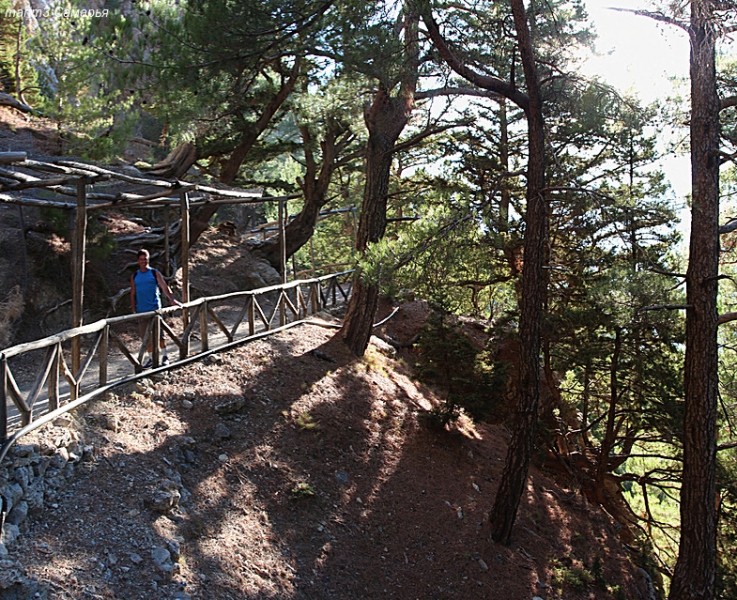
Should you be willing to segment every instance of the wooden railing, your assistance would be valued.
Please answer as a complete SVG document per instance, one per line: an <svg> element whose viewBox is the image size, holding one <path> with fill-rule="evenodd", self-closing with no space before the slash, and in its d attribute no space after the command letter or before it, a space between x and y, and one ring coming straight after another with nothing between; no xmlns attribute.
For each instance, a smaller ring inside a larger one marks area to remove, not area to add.
<svg viewBox="0 0 737 600"><path fill-rule="evenodd" d="M142 361L148 341L152 342L153 369L164 370L160 363L159 341L162 336L174 343L179 351L178 364L202 358L206 354L273 333L304 322L308 316L348 298L352 270L264 288L196 299L179 307L164 308L154 311L105 319L35 341L10 347L0 351L0 458L7 452L7 448L19 437L111 388L145 375ZM21 357L35 364L33 376L20 382L13 370L13 363L21 364ZM76 339L85 352L75 373L70 369L72 344ZM143 340L138 339L136 324L140 318L150 318L150 324ZM165 318L181 313L181 327L172 327ZM124 358L113 365L110 359L115 347ZM10 400L17 411L17 416L8 410ZM41 404L47 404L47 410L33 410ZM97 376L91 375L93 364L97 366ZM197 342L199 347L194 353L191 348ZM12 436L7 435L16 425ZM48 395L41 394L45 387Z"/></svg>

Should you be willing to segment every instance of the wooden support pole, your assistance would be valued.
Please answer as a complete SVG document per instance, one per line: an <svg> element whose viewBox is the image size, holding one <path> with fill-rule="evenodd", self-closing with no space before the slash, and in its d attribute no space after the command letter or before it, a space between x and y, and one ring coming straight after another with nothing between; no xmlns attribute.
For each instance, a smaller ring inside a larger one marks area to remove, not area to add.
<svg viewBox="0 0 737 600"><path fill-rule="evenodd" d="M8 389L8 370L7 359L3 354L1 369L2 369L0 385L0 441L4 442L7 438L7 411Z"/></svg>
<svg viewBox="0 0 737 600"><path fill-rule="evenodd" d="M281 280L282 284L287 283L287 262L285 221L286 219L286 200L279 200L279 207L278 217L279 221L279 229L281 256L280 267L281 265ZM285 303L282 296L280 294L279 307L279 317L280 327L286 324L286 318Z"/></svg>
<svg viewBox="0 0 737 600"><path fill-rule="evenodd" d="M170 219L170 214L169 207L167 204L164 208L164 248L165 266L164 273L167 277L171 276L170 253L170 241L169 237Z"/></svg>
<svg viewBox="0 0 737 600"><path fill-rule="evenodd" d="M48 407L49 411L56 410L59 406L59 390L60 364L63 354L62 344L58 343L55 350L50 371L48 383Z"/></svg>
<svg viewBox="0 0 737 600"><path fill-rule="evenodd" d="M181 256L182 278L182 301L185 305L190 301L189 278L189 257L190 227L189 194L186 192L180 192L181 222ZM189 322L189 308L184 308L182 312L183 330L187 329ZM189 352L189 343L188 340L180 350L180 359L185 358Z"/></svg>
<svg viewBox="0 0 737 600"><path fill-rule="evenodd" d="M153 317L152 328L152 339L151 354L153 367L157 367L160 366L161 348L160 350L161 330L161 318L158 314Z"/></svg>
<svg viewBox="0 0 737 600"><path fill-rule="evenodd" d="M107 384L108 372L109 333L110 327L106 325L102 332L102 335L99 350L99 385L102 387Z"/></svg>
<svg viewBox="0 0 737 600"><path fill-rule="evenodd" d="M86 234L87 215L86 206L86 192L87 178L79 178L77 182L77 201L71 241L72 250L72 328L83 326L83 311ZM81 340L78 335L72 341L72 373L78 373L81 362Z"/></svg>
<svg viewBox="0 0 737 600"><path fill-rule="evenodd" d="M201 352L205 352L209 350L208 324L208 320L207 316L208 312L208 303L204 302L201 307L200 314L200 328L201 348Z"/></svg>

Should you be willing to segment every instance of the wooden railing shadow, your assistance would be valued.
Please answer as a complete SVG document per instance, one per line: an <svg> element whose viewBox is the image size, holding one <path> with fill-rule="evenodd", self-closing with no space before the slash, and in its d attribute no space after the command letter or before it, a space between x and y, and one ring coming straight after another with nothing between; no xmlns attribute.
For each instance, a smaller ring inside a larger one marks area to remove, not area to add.
<svg viewBox="0 0 737 600"><path fill-rule="evenodd" d="M172 365L177 366L198 360L213 352L263 337L306 322L310 315L349 299L352 270L258 289L200 298L178 307L169 307L154 311L104 319L38 340L0 350L0 461L11 445L22 436L116 386L170 368L161 364L159 342L162 337L173 342L179 351L179 358ZM43 352L43 357L35 366L35 375L22 386L14 374L12 362L26 355ZM133 344L126 332L142 318L151 318L143 340ZM149 341L152 342L152 369L144 370L142 360ZM177 330L164 319L181 312L182 326ZM73 356L73 340L80 340L85 355ZM120 352L121 358L117 361L110 361L114 349ZM92 365L97 365L97 377L92 372Z"/></svg>

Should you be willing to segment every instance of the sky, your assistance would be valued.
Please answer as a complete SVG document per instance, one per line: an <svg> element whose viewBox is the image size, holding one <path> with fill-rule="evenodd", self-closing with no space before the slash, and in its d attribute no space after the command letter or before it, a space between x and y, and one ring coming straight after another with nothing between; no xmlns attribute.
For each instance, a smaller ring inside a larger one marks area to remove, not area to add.
<svg viewBox="0 0 737 600"><path fill-rule="evenodd" d="M665 96L673 89L672 77L688 78L689 46L686 32L676 27L663 25L647 17L611 10L610 7L647 11L652 6L645 0L584 0L590 17L598 34L597 48L599 55L588 60L584 70L587 75L597 74L621 91L631 92L646 104ZM687 156L666 159L663 163L663 168L672 185L677 199L682 201L690 189L690 164Z"/></svg>

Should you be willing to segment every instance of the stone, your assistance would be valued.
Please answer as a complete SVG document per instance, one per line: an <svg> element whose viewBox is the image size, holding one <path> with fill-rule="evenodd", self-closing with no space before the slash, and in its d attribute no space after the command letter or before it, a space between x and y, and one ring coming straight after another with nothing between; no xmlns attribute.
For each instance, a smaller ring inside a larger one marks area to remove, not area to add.
<svg viewBox="0 0 737 600"><path fill-rule="evenodd" d="M217 440L223 440L228 439L232 436L229 428L222 423L219 423L215 426L213 434Z"/></svg>
<svg viewBox="0 0 737 600"><path fill-rule="evenodd" d="M35 514L41 511L44 507L44 502L46 483L43 477L40 476L33 481L26 491L24 498L28 505L30 512Z"/></svg>
<svg viewBox="0 0 737 600"><path fill-rule="evenodd" d="M31 457L39 452L39 446L34 444L17 444L12 447L11 453L16 457L22 458L25 457Z"/></svg>
<svg viewBox="0 0 737 600"><path fill-rule="evenodd" d="M18 526L10 523L6 522L3 527L2 536L2 542L6 547L11 546L20 534L20 530Z"/></svg>
<svg viewBox="0 0 737 600"><path fill-rule="evenodd" d="M116 415L105 415L105 428L116 433L119 432L121 423L119 417Z"/></svg>
<svg viewBox="0 0 737 600"><path fill-rule="evenodd" d="M396 349L388 343L380 338L372 335L369 340L369 344L373 346L382 354L388 357L394 358L397 353Z"/></svg>
<svg viewBox="0 0 737 600"><path fill-rule="evenodd" d="M145 500L145 504L152 510L164 514L168 512L173 508L178 505L181 496L177 490L163 489L157 489L150 497Z"/></svg>
<svg viewBox="0 0 737 600"><path fill-rule="evenodd" d="M215 406L215 412L220 415L231 414L239 412L245 408L247 403L246 399L244 397L240 396L219 404Z"/></svg>
<svg viewBox="0 0 737 600"><path fill-rule="evenodd" d="M33 469L35 475L41 477L45 474L51 463L51 458L48 456L41 456L38 463L34 465Z"/></svg>
<svg viewBox="0 0 737 600"><path fill-rule="evenodd" d="M4 493L2 495L4 499L4 508L7 514L14 506L20 502L24 495L23 488L17 483L13 483L6 486Z"/></svg>
<svg viewBox="0 0 737 600"><path fill-rule="evenodd" d="M187 399L183 399L181 403L182 408L187 409L192 409L194 405L193 402Z"/></svg>
<svg viewBox="0 0 737 600"><path fill-rule="evenodd" d="M13 478L21 487L25 491L30 483L32 470L28 467L20 467L15 469Z"/></svg>
<svg viewBox="0 0 737 600"><path fill-rule="evenodd" d="M190 436L184 436L179 439L179 446L182 448L194 450L197 445L196 440Z"/></svg>
<svg viewBox="0 0 737 600"><path fill-rule="evenodd" d="M143 560L141 556L136 553L131 553L130 552L129 557L132 563L136 565L140 564Z"/></svg>
<svg viewBox="0 0 737 600"><path fill-rule="evenodd" d="M160 568L168 563L169 565L171 562L171 557L168 549L161 547L155 547L151 553L152 559L156 565L156 566Z"/></svg>
<svg viewBox="0 0 737 600"><path fill-rule="evenodd" d="M167 548L173 562L178 562L180 558L181 554L181 547L179 541L174 539L169 539L171 540L167 540Z"/></svg>
<svg viewBox="0 0 737 600"><path fill-rule="evenodd" d="M51 458L51 462L50 467L58 470L62 470L66 465L69 459L69 454L65 447L61 447L55 455Z"/></svg>
<svg viewBox="0 0 737 600"><path fill-rule="evenodd" d="M28 516L29 511L29 507L28 503L24 499L15 506L13 508L8 514L6 518L6 523L14 525L19 525L25 521Z"/></svg>

